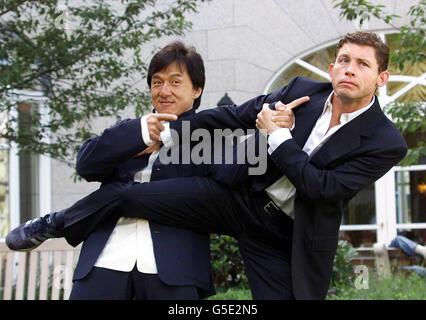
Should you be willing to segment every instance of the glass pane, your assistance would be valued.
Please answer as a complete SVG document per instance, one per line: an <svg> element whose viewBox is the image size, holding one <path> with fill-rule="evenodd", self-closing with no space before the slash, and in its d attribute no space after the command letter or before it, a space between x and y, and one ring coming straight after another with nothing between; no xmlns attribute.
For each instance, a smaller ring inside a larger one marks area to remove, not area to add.
<svg viewBox="0 0 426 320"><path fill-rule="evenodd" d="M374 183L359 192L354 198L349 201L348 206L344 210L342 221L342 225L363 224L376 224L375 195L375 190Z"/></svg>
<svg viewBox="0 0 426 320"><path fill-rule="evenodd" d="M394 82L389 81L387 84L387 94L390 96L394 95L396 93L400 90L404 88L404 87L409 84L406 82Z"/></svg>
<svg viewBox="0 0 426 320"><path fill-rule="evenodd" d="M426 170L420 171L404 171L396 172L395 176L396 198L396 205L397 223L422 223L426 222Z"/></svg>
<svg viewBox="0 0 426 320"><path fill-rule="evenodd" d="M408 103L409 102L417 102L426 101L426 86L420 85L416 85L413 89L409 90L409 91L398 98L397 101L402 102Z"/></svg>
<svg viewBox="0 0 426 320"><path fill-rule="evenodd" d="M39 186L38 163L38 155L28 152L22 152L19 157L20 187L20 221L23 222L39 216ZM19 128L24 131L31 132L32 119L34 112L38 112L35 104L28 104L26 103L19 106Z"/></svg>
<svg viewBox="0 0 426 320"><path fill-rule="evenodd" d="M361 230L359 231L340 231L339 236L339 240L345 240L352 244L352 246L356 248L361 247L372 247L377 241L377 234L376 230Z"/></svg>
<svg viewBox="0 0 426 320"><path fill-rule="evenodd" d="M270 93L281 88L288 84L290 80L297 76L303 76L307 77L321 81L327 81L327 80L317 74L310 71L296 64L293 64L288 68L275 80L270 89Z"/></svg>
<svg viewBox="0 0 426 320"><path fill-rule="evenodd" d="M19 158L20 182L20 221L23 222L35 218L39 216L39 199L38 160L38 156L33 154L21 154Z"/></svg>
<svg viewBox="0 0 426 320"><path fill-rule="evenodd" d="M404 68L401 70L390 62L389 65L388 71L392 74L408 75L417 77L422 75L426 70L426 64L418 62L414 64L410 63L405 63ZM397 40L397 34L387 34L386 36L386 40L387 44L390 48L391 51L394 51L401 48Z"/></svg>
<svg viewBox="0 0 426 320"><path fill-rule="evenodd" d="M311 54L302 58L302 60L326 72L327 72L329 65L334 62L335 58L335 50L336 46L334 45L329 47Z"/></svg>
<svg viewBox="0 0 426 320"><path fill-rule="evenodd" d="M7 149L0 149L0 238L5 238L9 230L9 222L10 224L9 217L10 219L9 200L9 150Z"/></svg>

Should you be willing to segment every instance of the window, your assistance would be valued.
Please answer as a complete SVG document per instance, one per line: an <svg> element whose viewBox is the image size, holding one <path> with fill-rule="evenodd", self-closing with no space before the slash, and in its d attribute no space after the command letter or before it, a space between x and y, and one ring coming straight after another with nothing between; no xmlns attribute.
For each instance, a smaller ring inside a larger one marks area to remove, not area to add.
<svg viewBox="0 0 426 320"><path fill-rule="evenodd" d="M356 247L363 246L370 246L376 242L382 242L387 244L399 233L410 233L417 237L423 237L423 242L426 242L426 214L425 201L426 192L425 161L423 165L407 168L396 167L374 184L367 187L356 195L349 203L343 214L340 237L349 241ZM295 58L283 67L270 82L267 86L265 92L271 92L284 86L295 76L300 75L316 79L320 81L329 81L328 68L329 64L334 61L334 52L337 41L307 52ZM389 69L391 76L387 85L377 91L381 107L392 101L408 102L419 101L425 101L426 93L426 63L417 63L413 65L408 65L401 71L390 64ZM395 34L384 34L380 36L386 41L392 50L398 49L394 42ZM424 142L426 137L416 135L412 137L404 137L410 146L410 139L422 139Z"/></svg>
<svg viewBox="0 0 426 320"><path fill-rule="evenodd" d="M16 145L12 142L4 140L0 140L0 239L4 239L9 231L21 223L39 216L43 213L49 212L51 204L50 199L50 159L30 152L23 152L18 157ZM40 108L44 107L45 98L40 94L31 92L31 100L28 100L28 94L22 95L22 93L16 95L16 101L29 101L27 102L17 102L17 109L13 115L18 120L16 125L22 130L29 130L31 123L31 119L35 112L39 112ZM0 130L4 130L6 122L12 114L0 113Z"/></svg>

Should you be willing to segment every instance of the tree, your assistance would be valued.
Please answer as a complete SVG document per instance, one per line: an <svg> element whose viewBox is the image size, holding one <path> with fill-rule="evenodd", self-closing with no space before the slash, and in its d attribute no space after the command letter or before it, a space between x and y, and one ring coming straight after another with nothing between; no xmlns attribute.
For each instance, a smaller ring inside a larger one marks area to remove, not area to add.
<svg viewBox="0 0 426 320"><path fill-rule="evenodd" d="M146 75L147 63L140 58L145 46L150 42L164 36L181 35L191 27L191 23L185 20L185 14L196 12L197 0L158 1L154 0L124 0L118 1L96 0L87 1L49 0L38 1L30 0L0 0L0 114L5 121L1 124L0 139L7 142L16 142L19 152L30 151L66 161L74 153L81 142L92 135L91 124L94 118L116 115L130 105L134 107L136 116L150 105L150 97L141 84ZM36 108L28 108L34 92L46 97L46 114Z"/></svg>
<svg viewBox="0 0 426 320"><path fill-rule="evenodd" d="M426 0L421 0L416 4L411 6L406 14L409 19L409 25L397 26L394 22L398 15L386 13L386 7L383 5L377 5L364 0L333 0L333 2L337 2L334 7L340 9L340 16L350 21L358 19L361 26L367 21L374 17L385 22L399 32L395 39L397 49L391 52L390 58L390 62L402 71L407 64L424 63L426 55L425 45L426 41L426 20L425 16L426 8ZM407 156L402 160L401 165L411 165L419 163L420 159L426 157L426 144L423 139L426 135L426 122L425 101L403 103L395 101L385 106L384 109L392 118L397 126L404 136L418 136L416 143L409 145L409 150Z"/></svg>

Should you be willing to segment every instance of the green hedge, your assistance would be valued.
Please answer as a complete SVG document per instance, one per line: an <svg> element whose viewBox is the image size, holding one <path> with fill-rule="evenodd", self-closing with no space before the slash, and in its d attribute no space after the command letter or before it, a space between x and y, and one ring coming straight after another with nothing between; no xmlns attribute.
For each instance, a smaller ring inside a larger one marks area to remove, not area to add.
<svg viewBox="0 0 426 320"><path fill-rule="evenodd" d="M237 241L232 237L224 235L211 234L210 239L211 257L213 280L217 291L225 291L230 288L248 289L248 282L244 271L244 267L241 255L238 249Z"/></svg>

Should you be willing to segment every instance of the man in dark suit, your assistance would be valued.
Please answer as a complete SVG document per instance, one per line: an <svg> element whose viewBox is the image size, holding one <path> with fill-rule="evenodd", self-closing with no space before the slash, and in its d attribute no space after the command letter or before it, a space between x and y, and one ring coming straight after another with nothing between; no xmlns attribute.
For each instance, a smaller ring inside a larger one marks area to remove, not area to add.
<svg viewBox="0 0 426 320"><path fill-rule="evenodd" d="M329 286L343 208L352 197L363 188L373 183L404 157L407 149L404 139L383 113L374 94L377 87L385 85L389 76L387 69L389 49L375 34L363 32L345 35L336 48L336 61L328 67L332 83L322 83L302 77L295 78L285 87L270 94L257 97L239 106L227 106L203 111L187 117L193 131L198 129L237 128L249 129L256 127L268 132L268 164L266 174L249 177L248 181L236 185L226 180L236 176L235 171L245 170L247 166L221 166L209 177L176 178L133 186L121 191L116 203L126 217L141 217L169 225L201 231L231 234L237 237L254 299L324 299ZM271 109L289 106L293 100L305 103L294 109L295 125L293 130L277 127L277 123L289 117ZM86 226L110 216L113 210L98 210L98 214L90 215L90 221L85 220ZM170 122L170 126L181 138L185 122L180 120ZM162 134L161 141L168 143L167 134ZM256 141L260 143L262 136L256 134ZM152 138L157 139L158 135L153 131Z"/></svg>
<svg viewBox="0 0 426 320"><path fill-rule="evenodd" d="M140 219L121 218L114 216L93 230L84 242L73 278L74 283L70 299L182 299L198 299L214 293L210 267L209 234L175 228ZM144 149L143 139L150 139L145 135L153 118L160 121L182 118L194 113L199 104L205 81L204 65L201 56L192 48L185 47L182 43L176 42L167 46L153 56L148 71L148 84L151 90L152 104L158 114L150 114L138 119L121 121L104 131L102 135L93 137L84 143L78 153L77 172L88 181L97 181L102 183L101 190L108 189L108 185L113 182L123 187L135 182L132 181L146 182L175 177L205 175L203 166L196 166L192 164L163 166L159 160L157 151L150 154L136 154ZM102 202L104 206L112 205L110 195L105 191Z"/></svg>

